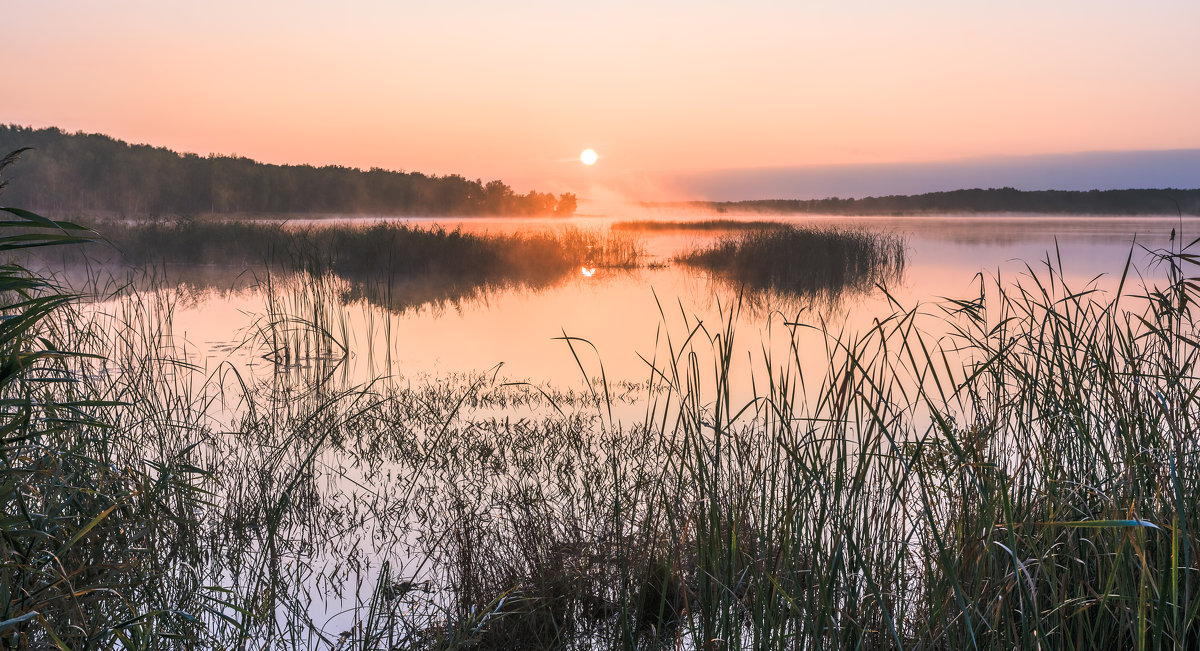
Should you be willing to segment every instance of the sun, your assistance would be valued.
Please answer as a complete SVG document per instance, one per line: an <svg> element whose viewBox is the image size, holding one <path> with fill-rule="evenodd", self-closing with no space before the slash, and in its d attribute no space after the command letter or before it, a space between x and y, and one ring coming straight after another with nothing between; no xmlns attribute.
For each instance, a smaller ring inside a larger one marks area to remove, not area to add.
<svg viewBox="0 0 1200 651"><path fill-rule="evenodd" d="M595 164L599 157L597 153L594 150L589 148L582 151L579 158L582 163L589 166Z"/></svg>

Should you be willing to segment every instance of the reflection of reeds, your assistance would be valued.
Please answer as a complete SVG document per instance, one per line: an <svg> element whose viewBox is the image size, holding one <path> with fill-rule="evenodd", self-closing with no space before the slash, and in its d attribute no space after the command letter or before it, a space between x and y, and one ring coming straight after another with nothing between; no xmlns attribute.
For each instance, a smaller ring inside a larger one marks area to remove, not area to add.
<svg viewBox="0 0 1200 651"><path fill-rule="evenodd" d="M268 272L260 286L266 303L265 313L258 323L258 335L267 347L264 357L283 367L295 364L340 360L349 354L349 334L345 311L340 308L344 292L332 274L292 274L282 279Z"/></svg>
<svg viewBox="0 0 1200 651"><path fill-rule="evenodd" d="M844 291L861 291L877 284L897 280L904 268L904 242L899 236L857 231L787 227L754 230L731 237L726 237L709 247L675 256L677 262L703 268L734 282L761 289L771 288L808 296L835 296Z"/></svg>
<svg viewBox="0 0 1200 651"><path fill-rule="evenodd" d="M308 273L316 277L330 271L351 284L345 290L350 297L362 297L395 310L430 303L454 303L493 288L516 286L540 287L559 281L582 266L631 268L640 265L644 255L638 242L630 236L597 230L573 228L510 234L480 235L438 227L420 228L394 221L367 225L339 224L294 228L280 223L183 220L168 222L112 223L99 227L127 264L170 264L185 281L188 277L187 267L203 269L211 265Z"/></svg>

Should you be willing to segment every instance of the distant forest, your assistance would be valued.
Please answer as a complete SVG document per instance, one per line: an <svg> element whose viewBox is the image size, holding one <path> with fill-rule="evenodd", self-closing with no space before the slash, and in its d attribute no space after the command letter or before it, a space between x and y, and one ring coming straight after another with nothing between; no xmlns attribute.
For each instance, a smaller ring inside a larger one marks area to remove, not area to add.
<svg viewBox="0 0 1200 651"><path fill-rule="evenodd" d="M752 213L775 214L803 213L841 215L906 215L968 213L1009 213L1123 215L1177 214L1200 215L1200 189L1144 189L1073 191L1023 191L1010 188L993 189L969 189L921 194L860 198L833 198L813 200L760 200L725 202L655 202L642 204L652 208L697 209L711 210L721 213Z"/></svg>
<svg viewBox="0 0 1200 651"><path fill-rule="evenodd" d="M101 212L135 215L169 215L291 213L335 213L433 215L570 215L576 211L576 196L565 192L561 196L533 191L519 195L502 181L469 180L457 175L438 176L380 169L362 170L338 166L282 165L266 164L235 156L180 154L166 148L131 144L103 135L64 132L56 128L36 129L14 125L0 125L0 156L29 146L19 163L6 169L9 185L5 188L4 203L52 213Z"/></svg>
<svg viewBox="0 0 1200 651"><path fill-rule="evenodd" d="M59 129L0 125L0 155L29 146L19 163L8 168L3 202L53 214L98 212L115 214L180 216L210 214L318 214L325 213L423 215L572 215L577 207L576 195L533 192L518 194L502 181L469 180L459 175L435 176L423 173L327 166L265 164L237 156L182 154L160 147L133 145L101 134L67 133ZM1142 214L1200 214L1200 189L1148 189L1073 191L1028 191L1001 189L971 189L913 195L805 200L759 200L724 202L646 202L645 207L711 210L720 213L890 215L1013 213L1137 215Z"/></svg>

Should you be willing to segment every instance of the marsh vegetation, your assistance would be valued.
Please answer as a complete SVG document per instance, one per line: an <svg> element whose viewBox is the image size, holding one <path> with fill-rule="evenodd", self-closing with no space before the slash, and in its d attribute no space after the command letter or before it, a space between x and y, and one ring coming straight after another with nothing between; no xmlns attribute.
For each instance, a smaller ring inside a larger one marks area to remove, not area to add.
<svg viewBox="0 0 1200 651"><path fill-rule="evenodd" d="M679 254L674 257L675 262L702 268L737 285L747 285L760 289L773 288L805 296L835 297L846 290L863 291L876 285L894 283L902 276L904 265L904 241L895 235L778 224L767 228L755 227L721 239L713 245Z"/></svg>
<svg viewBox="0 0 1200 651"><path fill-rule="evenodd" d="M211 276L216 283L234 284L237 275L242 285L266 281L268 274L302 274L316 278L330 273L345 282L341 300L363 298L390 309L401 310L426 304L459 303L468 298L506 287L538 288L548 286L585 266L591 268L626 269L642 265L645 255L639 242L632 236L595 229L572 227L526 233L476 234L432 224L424 227L394 222L291 225L286 222L182 219L142 221L101 221L89 225L104 238L82 252L86 258L110 267L156 268L183 282ZM213 270L233 270L233 274L212 274Z"/></svg>
<svg viewBox="0 0 1200 651"><path fill-rule="evenodd" d="M749 361L739 354L738 303L726 304L719 320L662 308L660 335L639 382L611 380L585 339L563 336L581 374L573 386L511 381L493 371L416 381L344 385L324 375L248 377L225 365L203 371L181 353L170 286L127 291L105 311L90 310L53 282L10 263L0 271L4 291L0 553L0 640L8 647L413 649L610 648L1192 648L1200 638L1195 557L1200 514L1197 447L1196 255L1183 247L1156 252L1159 266L1119 278L1113 288L1068 283L1058 259L1030 268L1021 280L982 280L970 297L911 306L892 299L892 311L858 332L771 316L788 343ZM473 254L483 276L508 268L516 279L527 259L575 269L579 252L632 250L580 236L503 240L521 254L509 260L466 234L388 226L329 231L184 223L104 233L127 256L205 257L203 242L227 241L220 253L251 262L294 259L306 301L286 299L283 283L264 283L272 313L252 335L269 350L303 349L295 323L325 352L349 341L314 305L335 315L344 284L378 271L389 250L405 252L390 268L406 275ZM741 282L783 283L803 273L773 265L821 256L852 287L901 264L902 244L885 238L837 247L817 231L749 231L698 256L708 267L745 274ZM70 244L98 235L10 209L0 249ZM816 368L801 359L821 350Z"/></svg>

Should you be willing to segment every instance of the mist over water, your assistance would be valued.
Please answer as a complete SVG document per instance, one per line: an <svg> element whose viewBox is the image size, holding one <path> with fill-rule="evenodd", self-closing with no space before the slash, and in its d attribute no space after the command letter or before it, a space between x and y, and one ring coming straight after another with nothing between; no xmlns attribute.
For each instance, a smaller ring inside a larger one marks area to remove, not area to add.
<svg viewBox="0 0 1200 651"><path fill-rule="evenodd" d="M497 566L520 562L504 537L482 547L466 539L434 545L435 535L492 535L487 508L510 508L536 492L547 509L610 504L587 493L583 472L601 472L610 453L640 473L656 470L648 455L677 453L668 439L692 425L700 442L716 436L722 403L748 411L725 415L724 431L773 437L768 421L794 433L793 423L825 421L822 414L781 416L849 398L886 406L922 382L897 370L879 396L867 385L848 393L835 368L843 345L891 328L898 313L920 314L922 345L949 346L944 359L965 369L974 358L955 359L948 305L964 305L1032 276L1110 297L1129 260L1132 276L1151 286L1167 271L1154 265L1155 251L1177 250L1200 234L1200 219L1006 216L876 217L774 217L696 213L616 215L563 219L336 219L278 224L180 222L111 233L124 246L102 267L118 276L83 313L97 333L120 333L103 353L115 361L93 369L97 377L117 380L144 361L165 383L145 385L196 423L185 430L222 478L212 486L226 512L211 520L214 544L238 548L253 538L254 517L240 511L273 504L273 481L296 472L306 492L280 535L303 552L280 566L299 573L278 585L304 595L305 603L279 619L294 624L299 612L332 634L355 625L363 585L398 577L399 584L438 587L417 597L421 621L437 621L439 604L493 598L455 584L456 552L498 553ZM737 275L735 268L681 262L685 255L764 243L792 243L782 254L758 247L752 254L834 267L846 262L832 249L854 241L897 262L835 285L791 285L786 276ZM148 264L152 274L121 283L122 261L138 259L141 251L190 259L190 263ZM932 431L930 416L899 400L900 415L915 432ZM871 363L902 365L899 355L882 346ZM254 257L262 244L287 253L267 263ZM234 556L227 567L215 556L216 571L227 572L252 556ZM380 252L403 252L406 260L381 264ZM221 247L203 257L187 258L203 244ZM500 576L498 590L527 579ZM680 476L682 490L692 490L697 480ZM857 446L860 430L842 435ZM667 374L696 369L684 380Z"/></svg>
<svg viewBox="0 0 1200 651"><path fill-rule="evenodd" d="M660 331L687 316L713 326L737 311L740 359L762 357L761 341L785 322L844 323L851 330L864 328L893 308L892 300L908 306L978 292L978 273L1012 278L1060 257L1067 279L1081 288L1098 277L1101 288L1118 276L1129 255L1136 266L1146 262L1146 250L1167 247L1173 229L1181 241L1200 234L1200 219L1083 217L944 217L780 218L783 222L809 226L857 229L902 237L906 259L902 274L886 281L885 290L871 286L824 300L743 286L700 269L673 262L672 257L736 235L737 229L695 229L682 222L678 227L637 230L636 223L622 228L644 247L645 265L626 268L599 267L582 259L574 271L539 284L492 285L451 293L439 290L437 277L393 286L389 302L380 298L382 290L342 288L329 294L338 329L344 329L348 350L337 366L337 374L347 383L367 383L381 376L392 378L433 377L498 369L501 376L516 380L576 387L584 377L563 336L580 337L596 347L584 369L590 374L605 373L609 380L644 382ZM260 351L242 344L267 306L263 288L242 275L239 290L197 292L174 313L175 330L185 333L198 361L211 367L227 356L250 376L275 372ZM582 228L604 230L626 219L620 215L549 221L514 218L471 219L459 222L442 219L397 220L424 229L436 223L472 234L497 235ZM215 274L211 267L167 269L175 281L188 282L190 274ZM305 285L280 283L276 290L303 293ZM732 217L747 224L763 217ZM336 223L375 223L351 218ZM291 224L320 228L321 222Z"/></svg>
<svg viewBox="0 0 1200 651"><path fill-rule="evenodd" d="M305 353L285 360L271 359L262 348L248 344L269 301L261 285L232 292L203 292L173 313L174 328L193 348L193 361L206 370L230 363L244 377L262 382L349 389L445 387L448 392L475 381L498 387L517 382L578 401L602 386L614 396L637 396L654 382L651 366L661 368L688 332L699 332L702 342L731 322L736 333L729 377L734 404L753 400L767 360L795 359L813 377L809 392L815 391L828 362L827 342L820 331L863 333L899 308L932 307L947 298L970 299L980 294L980 276L1013 279L1053 266L1069 287L1113 290L1128 258L1151 278L1163 270L1146 267L1149 250L1163 248L1200 233L1200 220L946 216L933 218L811 218L783 220L792 224L865 230L904 238L906 262L902 274L881 287L848 292L830 301L743 286L671 260L674 256L738 234L739 228L695 229L686 224L633 231L644 246L648 264L633 268L581 268L556 281L540 286L491 287L447 301L413 303L401 310L331 289L324 307L312 300L312 283L280 284L273 288L282 307L303 315L327 309L325 320L349 349L331 357ZM544 229L611 228L622 217L576 218L565 223L522 219L491 219L444 223L468 233L498 235ZM648 416L642 401L616 397L599 416L632 427ZM531 418L553 413L548 402L538 407L474 406L471 417ZM338 598L313 604L314 612L338 612L353 604ZM695 347L701 369L717 363L712 348ZM351 496L361 490L342 480L338 489ZM754 222L754 217L733 217L733 222ZM944 333L929 331L931 342Z"/></svg>

